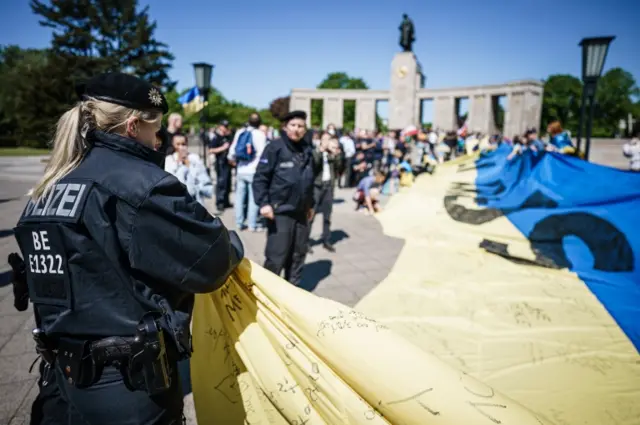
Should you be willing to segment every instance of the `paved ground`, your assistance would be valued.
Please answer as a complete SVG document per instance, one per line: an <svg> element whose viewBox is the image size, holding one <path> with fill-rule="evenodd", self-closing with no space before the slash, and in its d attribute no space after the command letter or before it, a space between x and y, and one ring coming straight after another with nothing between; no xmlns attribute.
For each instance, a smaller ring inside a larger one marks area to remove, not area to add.
<svg viewBox="0 0 640 425"><path fill-rule="evenodd" d="M624 169L628 169L629 165L629 160L622 155L622 146L628 141L624 139L593 139L591 144L590 153L590 160L596 163ZM583 148L585 142L583 140Z"/></svg>
<svg viewBox="0 0 640 425"><path fill-rule="evenodd" d="M9 269L6 259L9 253L18 250L11 231L25 204L23 196L43 171L42 158L0 158L0 424L22 425L28 423L31 403L36 394L37 388L35 384L37 368L33 373L29 373L29 367L36 358L30 334L33 324L31 312L19 313L13 307L13 299ZM403 246L402 241L382 235L380 224L375 219L353 211L350 190L338 190L335 199L332 229L332 236L337 252L333 254L326 251L319 245L314 247L314 253L307 257L302 286L318 295L336 300L351 306L385 278ZM265 233L240 232L248 258L260 263L264 261L263 254ZM221 218L228 227L235 228L234 214L231 208ZM313 239L319 237L321 226L321 216L314 223Z"/></svg>

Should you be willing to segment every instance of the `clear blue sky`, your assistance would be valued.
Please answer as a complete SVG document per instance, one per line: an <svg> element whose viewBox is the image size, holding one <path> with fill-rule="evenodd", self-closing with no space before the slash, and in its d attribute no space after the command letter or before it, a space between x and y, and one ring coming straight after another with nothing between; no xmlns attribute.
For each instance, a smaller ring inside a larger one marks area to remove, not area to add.
<svg viewBox="0 0 640 425"><path fill-rule="evenodd" d="M157 38L169 45L175 59L171 77L177 80L179 90L192 86L194 80L191 62L205 61L215 64L213 83L228 98L259 107L266 107L272 99L288 94L291 88L313 88L331 71L344 71L353 76L362 77L372 88L385 89L389 87L390 61L398 50L398 28L403 13L408 13L415 23L417 40L414 50L427 76L426 85L433 88L498 83L527 78L543 79L553 73L570 73L579 76L581 59L578 41L585 36L616 35L607 59L606 68L623 67L640 80L640 0L456 0L331 0L321 1L245 0L145 0L141 4L150 4L150 15L158 23ZM51 39L51 29L39 26L37 17L31 13L27 0L0 0L0 44L17 44L23 47L46 47Z"/></svg>

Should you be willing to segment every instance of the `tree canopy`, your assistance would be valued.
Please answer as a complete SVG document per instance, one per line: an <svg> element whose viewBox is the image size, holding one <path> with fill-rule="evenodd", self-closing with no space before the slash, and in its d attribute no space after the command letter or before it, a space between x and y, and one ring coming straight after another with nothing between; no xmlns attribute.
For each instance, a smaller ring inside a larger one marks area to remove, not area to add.
<svg viewBox="0 0 640 425"><path fill-rule="evenodd" d="M328 74L325 78L317 87L319 89L366 89L370 88L362 78L354 77L350 77L346 72L333 72ZM356 108L355 101L345 101L343 107L343 128L349 130L353 130L355 126L355 118ZM312 101L311 109L311 125L314 127L321 127L323 114L323 102L321 101Z"/></svg>
<svg viewBox="0 0 640 425"><path fill-rule="evenodd" d="M115 71L131 73L152 82L163 90L170 106L170 112L184 112L177 101L179 94L175 89L176 82L170 80L168 75L174 58L167 45L155 38L156 23L150 18L148 6L140 7L137 0L57 0L49 1L31 0L30 5L34 13L39 16L41 25L52 29L51 47L47 49L23 49L17 46L0 46L0 146L46 147L57 119L77 101L74 86L81 80L102 72ZM206 126L227 119L234 126L241 126L256 108L226 99L219 91L213 87L205 110ZM266 124L276 126L278 122L267 109L258 111ZM185 117L186 127L200 126L199 115Z"/></svg>
<svg viewBox="0 0 640 425"><path fill-rule="evenodd" d="M270 105L269 109L271 113L274 118L280 120L289 112L290 106L290 96L280 97L273 100Z"/></svg>
<svg viewBox="0 0 640 425"><path fill-rule="evenodd" d="M69 76L71 70L68 62L46 50L29 49L23 50L16 46L0 47L0 143L4 146L18 146L45 147L53 126L58 117L69 107L75 96L74 86L70 83Z"/></svg>
<svg viewBox="0 0 640 425"><path fill-rule="evenodd" d="M204 114L206 121L205 126L210 126L227 119L232 127L238 128L244 125L248 119L249 115L254 112L258 112L264 124L275 127L279 126L279 120L274 117L269 109L259 109L234 101L227 100L216 88L212 88L207 99L207 104L204 109ZM177 112L183 115L183 124L186 129L193 127L198 128L201 126L201 112L185 116L182 105L179 104L178 99L182 94L186 93L189 89L186 89L181 92L174 90L164 93L169 107L169 112L165 117L165 121L171 112Z"/></svg>
<svg viewBox="0 0 640 425"><path fill-rule="evenodd" d="M75 77L86 77L102 72L128 72L145 79L163 88L170 89L176 84L167 77L174 57L170 52L166 44L158 41L154 36L156 24L149 16L149 6L140 8L137 0L56 0L49 3L38 0L30 0L32 11L41 17L40 25L54 29L51 49L57 54L62 55L75 62L74 71Z"/></svg>
<svg viewBox="0 0 640 425"><path fill-rule="evenodd" d="M636 81L630 73L620 68L612 68L603 75L598 83L595 100L593 131L593 137L611 137L618 133L620 120L626 120L629 112L638 118L639 111L637 98L640 94ZM550 76L545 82L544 88L542 121L541 125L545 126L554 119L559 119L565 128L575 133L579 125L580 108L583 86L580 79L571 75L558 74Z"/></svg>

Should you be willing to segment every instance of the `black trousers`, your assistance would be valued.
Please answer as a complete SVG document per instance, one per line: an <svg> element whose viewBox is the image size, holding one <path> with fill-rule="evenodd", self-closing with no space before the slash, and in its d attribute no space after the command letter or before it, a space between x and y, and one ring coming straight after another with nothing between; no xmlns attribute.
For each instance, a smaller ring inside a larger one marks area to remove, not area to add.
<svg viewBox="0 0 640 425"><path fill-rule="evenodd" d="M225 161L216 161L215 165L216 177L216 207L224 207L229 205L229 196L231 188L231 166Z"/></svg>
<svg viewBox="0 0 640 425"><path fill-rule="evenodd" d="M330 244L331 228L331 218L334 195L334 188L330 181L319 186L317 184L314 188L315 214L309 225L309 233L311 233L313 221L318 214L322 214L323 218L323 227L321 239L322 243Z"/></svg>
<svg viewBox="0 0 640 425"><path fill-rule="evenodd" d="M30 425L54 425L63 424L65 425L69 423L66 403L61 397L59 388L54 371L45 368L46 363L44 360L40 360L39 368L40 376L37 383L39 391L35 399L32 404L30 419Z"/></svg>
<svg viewBox="0 0 640 425"><path fill-rule="evenodd" d="M54 369L54 380L44 387L40 386L40 392L32 409L32 425L135 425L183 425L183 397L179 379L177 365L173 363L172 388L160 395L151 397L144 391L131 391L126 388L120 371L113 367L106 367L97 383L88 388L78 389L69 384L57 366ZM40 416L39 421L34 421L33 412Z"/></svg>
<svg viewBox="0 0 640 425"><path fill-rule="evenodd" d="M353 187L353 173L351 161L351 158L347 158L346 161L345 169L344 174L345 174L344 181L345 182L344 186L348 188Z"/></svg>
<svg viewBox="0 0 640 425"><path fill-rule="evenodd" d="M309 233L309 228L306 217L299 214L294 215L280 214L276 214L273 220L267 220L267 228L268 232L265 253L266 260L263 266L279 276L284 268L285 275L285 279L296 286L300 284L307 248Z"/></svg>

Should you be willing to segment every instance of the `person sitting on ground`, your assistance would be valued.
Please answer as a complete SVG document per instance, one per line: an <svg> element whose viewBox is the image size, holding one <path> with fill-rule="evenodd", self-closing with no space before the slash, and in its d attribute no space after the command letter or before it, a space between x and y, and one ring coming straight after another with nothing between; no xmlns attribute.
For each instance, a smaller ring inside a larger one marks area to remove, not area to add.
<svg viewBox="0 0 640 425"><path fill-rule="evenodd" d="M371 166L366 160L365 152L358 151L352 161L352 165L351 163L353 180L356 185L365 177L370 174Z"/></svg>
<svg viewBox="0 0 640 425"><path fill-rule="evenodd" d="M380 186L384 183L386 176L383 172L377 171L373 174L362 179L359 183L355 194L354 195L354 200L356 203L356 211L360 210L361 207L365 207L363 211L367 214L373 214L380 211L381 208L378 204L378 200L380 193Z"/></svg>
<svg viewBox="0 0 640 425"><path fill-rule="evenodd" d="M555 120L548 124L547 131L550 136L549 145L548 143L546 147L547 151L557 152L564 154L575 154L576 150L567 132L563 130L560 121Z"/></svg>
<svg viewBox="0 0 640 425"><path fill-rule="evenodd" d="M188 140L186 135L178 133L173 135L172 140L173 153L166 158L165 163L165 171L173 175L182 183L186 186L189 193L196 201L203 205L205 198L211 198L214 192L212 182L208 172L200 156L194 153L189 153L188 148Z"/></svg>

